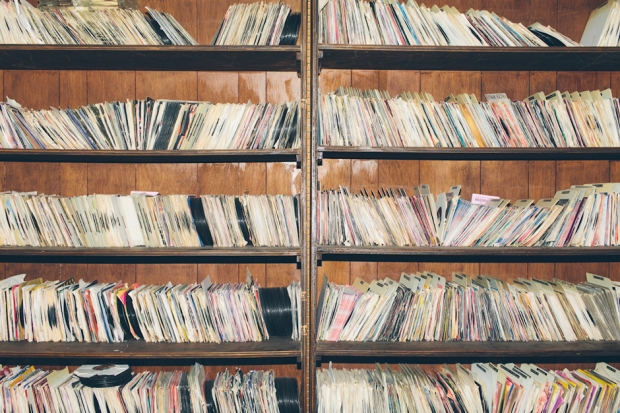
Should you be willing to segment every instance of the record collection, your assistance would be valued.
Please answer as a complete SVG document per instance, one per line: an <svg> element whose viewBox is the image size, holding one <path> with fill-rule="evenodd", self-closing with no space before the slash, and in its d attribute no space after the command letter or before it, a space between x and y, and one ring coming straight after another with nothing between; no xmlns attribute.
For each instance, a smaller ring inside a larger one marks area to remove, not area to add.
<svg viewBox="0 0 620 413"><path fill-rule="evenodd" d="M470 368L461 365L437 367L431 370L423 369L416 365L399 365L398 369L388 366L377 365L374 370L350 369L333 369L331 365L327 369L317 370L317 413L386 413L390 412L425 413L437 412L452 413L520 413L617 412L620 405L620 371L605 363L597 363L594 369L560 370L545 370L533 364L516 365L512 363L494 365L490 363L473 363Z"/></svg>
<svg viewBox="0 0 620 413"><path fill-rule="evenodd" d="M7 103L0 103L0 147L13 149L140 150L207 150L240 149L283 149L300 147L298 101L278 104L265 103L255 104L238 104L160 100L151 99L92 104L74 109L31 110L23 108L15 100L7 99Z"/></svg>
<svg viewBox="0 0 620 413"><path fill-rule="evenodd" d="M333 284L324 279L319 306L317 338L324 341L389 341L393 342L428 341L620 341L620 283L594 274L587 274L586 281L577 285L559 279L547 280L518 278L511 283L487 275L472 277L462 273L453 273L451 282L431 271L414 274L402 273L399 282L388 277L369 283L357 278L353 286Z"/></svg>
<svg viewBox="0 0 620 413"><path fill-rule="evenodd" d="M619 46L620 34L620 1L616 0L606 1L594 10L592 12L590 16L580 42L584 46L595 46L600 47L604 46L615 47Z"/></svg>
<svg viewBox="0 0 620 413"><path fill-rule="evenodd" d="M428 93L413 93L405 92L392 99L386 91L340 88L335 93L323 94L320 98L318 132L320 145L330 146L381 147L458 147L477 148L492 147L496 148L511 147L521 148L534 147L620 147L620 99L612 97L610 89L568 93L556 91L548 95L539 92L522 101L510 101L504 93L486 95L487 102L479 102L474 95L451 95L442 102L438 102Z"/></svg>
<svg viewBox="0 0 620 413"><path fill-rule="evenodd" d="M376 192L363 189L357 194L351 194L347 188L320 191L317 196L317 243L324 245L367 246L418 246L501 247L588 247L620 245L620 183L600 183L584 185L575 185L566 190L558 191L553 198L540 199L537 203L530 199L509 200L489 195L473 194L471 202L460 198L461 185L457 185L435 197L427 184L414 187L414 195L410 197L404 189L380 189Z"/></svg>
<svg viewBox="0 0 620 413"><path fill-rule="evenodd" d="M44 10L33 7L27 1L15 0L0 0L0 37L0 44L95 45L198 45L196 41L176 20L172 15L147 8L147 15L143 15L139 10L108 8L94 11L63 8Z"/></svg>
<svg viewBox="0 0 620 413"><path fill-rule="evenodd" d="M57 9L61 7L65 7L86 8L90 10L111 9L118 8L135 9L139 8L138 0L39 0L37 7L40 9Z"/></svg>
<svg viewBox="0 0 620 413"><path fill-rule="evenodd" d="M397 45L457 46L537 47L556 46L581 46L552 28L538 23L526 27L519 23L514 23L492 12L471 9L465 13L459 12L456 8L447 6L440 7L419 5L413 0L408 0L405 4L395 0L378 0L374 1L356 0L324 0L320 3L318 35L320 44Z"/></svg>
<svg viewBox="0 0 620 413"><path fill-rule="evenodd" d="M301 21L301 13L291 13L291 8L285 3L274 3L256 2L249 4L234 4L229 7L211 44L216 45L247 45L251 46L270 45L296 45Z"/></svg>
<svg viewBox="0 0 620 413"><path fill-rule="evenodd" d="M147 247L151 248L212 246L217 247L294 247L299 245L298 200L296 196L280 195L246 195L240 196L218 195L204 195L198 198L186 195L161 195L151 192L134 192L130 195L89 195L70 197L39 195L34 192L24 193L6 192L0 194L0 246L50 246L104 248L115 247Z"/></svg>
<svg viewBox="0 0 620 413"><path fill-rule="evenodd" d="M273 337L283 337L299 340L301 331L301 285L293 281L287 288L262 288L254 284L250 274L246 283L213 284L208 276L201 284L154 285L140 284L87 282L82 280L44 281L40 278L26 281L23 273L0 281L0 341L59 342L122 342L128 340L143 340L147 342L207 343L263 341Z"/></svg>
<svg viewBox="0 0 620 413"><path fill-rule="evenodd" d="M203 366L197 363L187 372L178 370L171 371L131 373L129 366L107 365L97 365L83 366L71 374L68 369L49 371L29 366L12 368L0 365L0 411L7 413L79 412L84 413L141 413L164 412L203 413L300 413L296 378L276 378L273 371L250 371L244 375L239 369L233 375L227 371L218 373L213 380L209 380ZM105 386L89 386L84 374L99 377L97 384L110 384ZM115 380L107 376L107 383L102 383L105 372L123 370ZM283 388L279 383L287 383ZM294 393L290 392L294 384ZM118 378L122 374L122 380Z"/></svg>

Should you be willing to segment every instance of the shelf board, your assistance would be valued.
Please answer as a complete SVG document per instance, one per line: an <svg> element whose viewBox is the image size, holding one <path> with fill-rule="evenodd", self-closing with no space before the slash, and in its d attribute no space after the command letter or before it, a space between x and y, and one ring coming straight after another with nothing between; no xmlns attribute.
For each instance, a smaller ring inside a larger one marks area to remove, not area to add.
<svg viewBox="0 0 620 413"><path fill-rule="evenodd" d="M36 248L32 247L0 247L0 262L55 263L143 263L147 264L166 263L296 263L300 254L299 248L283 248L253 247L231 248L215 248L211 247L193 248L90 248L55 247Z"/></svg>
<svg viewBox="0 0 620 413"><path fill-rule="evenodd" d="M0 45L0 70L135 70L158 71L298 71L297 53L302 49L298 46L93 46L38 45Z"/></svg>
<svg viewBox="0 0 620 413"><path fill-rule="evenodd" d="M489 262L493 263L508 262L620 262L620 247L587 247L545 248L511 247L496 248L490 247L353 247L331 246L318 246L317 251L317 259L325 261L393 262Z"/></svg>
<svg viewBox="0 0 620 413"><path fill-rule="evenodd" d="M580 362L596 362L600 361L611 362L620 361L620 342L614 341L544 342L403 342L322 342L317 343L316 352L317 358L321 363L330 361L347 363L354 362L400 362L429 364L444 363L500 362L530 362L553 363Z"/></svg>
<svg viewBox="0 0 620 413"><path fill-rule="evenodd" d="M327 146L318 148L318 153L325 159L376 159L399 160L535 160L620 160L620 148L492 148L433 148L411 147L402 148L384 147L352 147Z"/></svg>
<svg viewBox="0 0 620 413"><path fill-rule="evenodd" d="M319 50L323 52L321 67L325 69L404 70L448 70L471 71L616 71L620 64L620 48L616 47L549 47L527 48L510 47L410 46L327 45L320 45Z"/></svg>
<svg viewBox="0 0 620 413"><path fill-rule="evenodd" d="M244 162L296 162L300 151L295 149L275 150L147 150L143 151L127 150L46 150L12 149L0 149L0 161L9 162L80 162L103 163L221 163Z"/></svg>
<svg viewBox="0 0 620 413"><path fill-rule="evenodd" d="M264 364L262 360L277 364L295 364L301 355L301 346L299 342L283 338L273 338L267 341L240 343L150 343L142 341L130 341L119 343L74 343L4 342L0 343L0 363L26 363L24 361L49 364L66 364L69 359L77 364L90 363L96 360L142 365L189 364L196 362L212 364Z"/></svg>

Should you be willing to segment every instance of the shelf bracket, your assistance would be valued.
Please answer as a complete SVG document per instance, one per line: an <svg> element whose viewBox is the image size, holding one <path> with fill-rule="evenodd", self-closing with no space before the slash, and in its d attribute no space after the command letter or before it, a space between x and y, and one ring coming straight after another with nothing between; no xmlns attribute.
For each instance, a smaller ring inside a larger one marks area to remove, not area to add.
<svg viewBox="0 0 620 413"><path fill-rule="evenodd" d="M320 50L317 53L317 59L318 71L318 75L320 75L322 70L323 52L324 51Z"/></svg>
<svg viewBox="0 0 620 413"><path fill-rule="evenodd" d="M322 357L320 355L316 355L316 367L321 367L322 365Z"/></svg>
<svg viewBox="0 0 620 413"><path fill-rule="evenodd" d="M317 166L322 166L323 164L323 152L318 152L317 150Z"/></svg>
<svg viewBox="0 0 620 413"><path fill-rule="evenodd" d="M297 52L296 55L296 69L298 78L301 78L301 66L302 56L301 52Z"/></svg>
<svg viewBox="0 0 620 413"><path fill-rule="evenodd" d="M322 260L322 255L321 253L317 253L316 255L317 263L317 267L318 267L322 266L323 258Z"/></svg>
<svg viewBox="0 0 620 413"><path fill-rule="evenodd" d="M301 154L296 154L296 169L302 169L302 158Z"/></svg>
<svg viewBox="0 0 620 413"><path fill-rule="evenodd" d="M302 268L301 256L298 255L296 259L296 266L297 270L301 270Z"/></svg>

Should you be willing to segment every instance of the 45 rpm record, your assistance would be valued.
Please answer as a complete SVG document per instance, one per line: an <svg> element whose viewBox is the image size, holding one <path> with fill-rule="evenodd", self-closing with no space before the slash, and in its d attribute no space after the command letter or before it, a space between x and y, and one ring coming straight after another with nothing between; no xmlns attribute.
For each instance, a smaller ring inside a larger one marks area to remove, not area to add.
<svg viewBox="0 0 620 413"><path fill-rule="evenodd" d="M103 364L105 365L84 365L78 368L74 373L83 385L88 387L99 388L113 387L123 385L129 382L132 377L131 369L129 365Z"/></svg>

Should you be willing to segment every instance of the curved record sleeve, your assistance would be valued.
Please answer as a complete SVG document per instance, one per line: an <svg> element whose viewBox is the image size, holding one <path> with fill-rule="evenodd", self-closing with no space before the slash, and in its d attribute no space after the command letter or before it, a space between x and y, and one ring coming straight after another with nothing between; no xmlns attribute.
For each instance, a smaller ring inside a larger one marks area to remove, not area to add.
<svg viewBox="0 0 620 413"><path fill-rule="evenodd" d="M245 217L243 206L238 196L234 198L235 203L235 207L238 223L241 230L244 238L249 246L254 246L253 245L248 228Z"/></svg>
<svg viewBox="0 0 620 413"><path fill-rule="evenodd" d="M193 220L201 242L203 246L213 246L213 239L205 216L204 209L201 198L197 197L191 197L188 199Z"/></svg>

